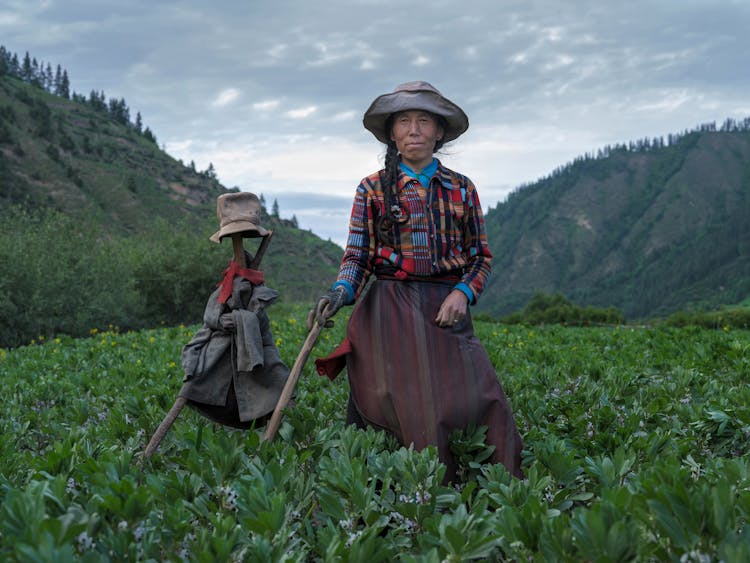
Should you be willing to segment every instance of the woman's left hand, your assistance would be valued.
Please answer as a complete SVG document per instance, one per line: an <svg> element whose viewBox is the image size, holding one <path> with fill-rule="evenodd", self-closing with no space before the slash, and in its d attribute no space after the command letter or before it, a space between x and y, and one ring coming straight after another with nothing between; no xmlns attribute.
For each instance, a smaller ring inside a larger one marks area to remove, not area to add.
<svg viewBox="0 0 750 563"><path fill-rule="evenodd" d="M438 325L442 327L448 327L460 323L466 317L468 302L466 295L461 290L453 289L442 303L435 320Z"/></svg>

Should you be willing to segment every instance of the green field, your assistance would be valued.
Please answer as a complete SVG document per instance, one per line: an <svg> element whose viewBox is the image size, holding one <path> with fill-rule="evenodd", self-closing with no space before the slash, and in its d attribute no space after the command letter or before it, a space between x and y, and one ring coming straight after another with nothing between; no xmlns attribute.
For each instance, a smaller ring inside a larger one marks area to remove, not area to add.
<svg viewBox="0 0 750 563"><path fill-rule="evenodd" d="M457 436L452 444L463 460L461 483L441 487L442 468L432 450L416 452L399 447L382 433L357 431L344 425L347 388L345 378L332 382L313 373L312 359L329 352L343 335L342 321L321 338L299 383L296 405L288 411L276 441L261 444L259 432L227 430L185 409L151 461L139 463L146 442L171 405L181 384L180 351L197 327L180 327L125 334L114 328L83 339L47 339L0 353L0 559L13 561L120 560L223 561L461 561L465 560L614 561L750 561L750 331L694 329L522 327L476 322L476 332L488 350L515 411L525 443L523 481L510 478L501 466L482 465L481 431ZM281 355L291 365L305 337L303 308L273 307L269 312Z"/></svg>

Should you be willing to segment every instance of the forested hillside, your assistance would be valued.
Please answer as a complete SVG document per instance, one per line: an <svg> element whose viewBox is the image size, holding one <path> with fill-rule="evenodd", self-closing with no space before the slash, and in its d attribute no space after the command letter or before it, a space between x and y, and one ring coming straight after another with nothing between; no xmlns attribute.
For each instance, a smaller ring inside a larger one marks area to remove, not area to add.
<svg viewBox="0 0 750 563"><path fill-rule="evenodd" d="M143 124L139 112L133 120L125 99L107 99L103 92L93 92L87 97L71 91L67 73L39 63L27 54L22 62L0 46L0 347L17 345L44 334L87 334L90 329L112 325L130 328L200 321L206 300L232 256L231 244L216 245L207 239L217 228L216 197L231 190L219 184L212 164L204 172L173 158L158 146L155 135ZM282 219L275 204L270 214L263 207L262 225L275 232L262 266L268 285L280 291L283 300L311 302L333 281L343 249L297 227L296 218ZM246 248L254 253L258 242L246 241Z"/></svg>
<svg viewBox="0 0 750 563"><path fill-rule="evenodd" d="M488 236L495 256L492 278L479 308L497 316L520 309L535 291L560 292L581 305L616 306L630 319L658 316L683 308L716 306L741 302L750 292L750 119L740 123L728 121L720 127L708 124L682 134L602 149L597 155L584 156L535 183L518 189L506 201L487 213Z"/></svg>
<svg viewBox="0 0 750 563"><path fill-rule="evenodd" d="M26 53L22 63L0 46L0 205L19 204L29 209L48 208L89 216L113 232L137 232L158 217L173 220L185 217L202 218L214 210L216 196L228 190L217 182L212 165L207 171L197 172L193 164L186 166L160 149L152 131L143 125L140 112L133 119L125 99L107 99L104 92L92 91L87 97L71 91L67 74L58 67L55 78L50 65L39 64Z"/></svg>

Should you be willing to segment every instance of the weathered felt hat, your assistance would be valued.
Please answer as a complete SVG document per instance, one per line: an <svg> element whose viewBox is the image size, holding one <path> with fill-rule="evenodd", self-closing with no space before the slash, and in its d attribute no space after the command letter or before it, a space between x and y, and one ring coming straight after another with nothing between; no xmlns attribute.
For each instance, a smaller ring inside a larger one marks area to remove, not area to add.
<svg viewBox="0 0 750 563"><path fill-rule="evenodd" d="M266 236L269 232L260 225L260 216L261 206L259 198L255 194L248 192L224 193L217 198L217 214L220 224L220 229L209 238L212 242L220 243L222 238L231 234L242 233L244 238Z"/></svg>
<svg viewBox="0 0 750 563"><path fill-rule="evenodd" d="M386 130L386 122L393 113L411 110L424 110L443 117L446 121L446 129L444 133L443 141L448 142L457 138L467 130L469 125L468 117L459 106L446 98L433 86L427 82L421 81L414 81L402 84L396 87L393 92L379 96L372 103L364 115L363 124L380 141L387 144L390 139L390 132Z"/></svg>

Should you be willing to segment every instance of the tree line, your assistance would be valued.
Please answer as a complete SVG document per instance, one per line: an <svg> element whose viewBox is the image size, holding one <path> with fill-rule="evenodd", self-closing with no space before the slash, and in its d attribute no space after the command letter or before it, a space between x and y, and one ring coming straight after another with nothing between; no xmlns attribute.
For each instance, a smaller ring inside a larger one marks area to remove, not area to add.
<svg viewBox="0 0 750 563"><path fill-rule="evenodd" d="M131 120L131 112L124 98L113 98L107 99L104 92L93 90L87 96L75 92L71 90L68 72L58 63L54 71L51 63L40 62L27 51L22 59L0 44L0 76L10 76L57 96L90 106L96 110L108 115L118 122L133 129L155 144L157 143L155 136L148 126L144 127L141 114L137 112L135 118Z"/></svg>
<svg viewBox="0 0 750 563"><path fill-rule="evenodd" d="M681 133L670 134L665 137L644 138L623 143L616 143L612 145L606 145L593 152L587 152L574 158L572 161L557 167L550 173L533 182L526 182L521 184L509 193L507 200L513 199L522 191L528 188L537 188L550 180L571 175L575 172L576 166L586 162L600 161L619 153L644 153L675 146L701 133L722 132L745 133L750 131L750 117L739 120L727 118L719 126L715 121L701 124L692 129L687 129Z"/></svg>

